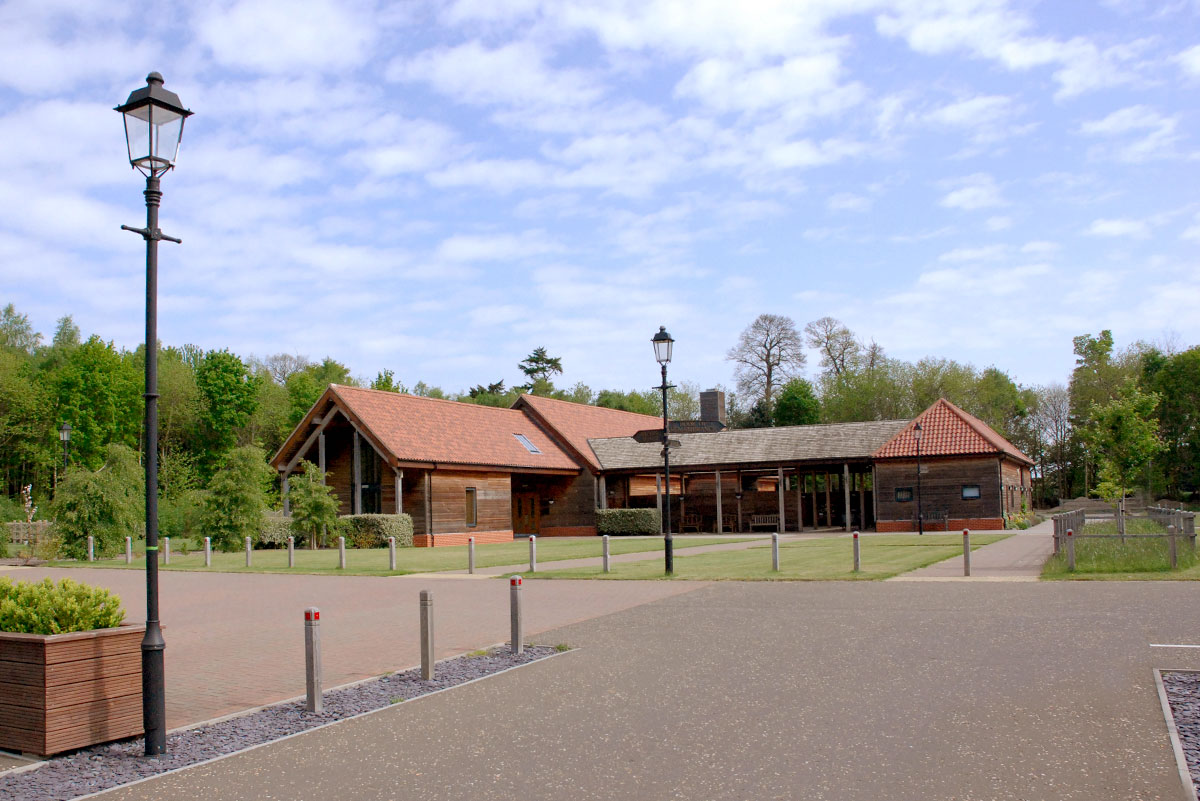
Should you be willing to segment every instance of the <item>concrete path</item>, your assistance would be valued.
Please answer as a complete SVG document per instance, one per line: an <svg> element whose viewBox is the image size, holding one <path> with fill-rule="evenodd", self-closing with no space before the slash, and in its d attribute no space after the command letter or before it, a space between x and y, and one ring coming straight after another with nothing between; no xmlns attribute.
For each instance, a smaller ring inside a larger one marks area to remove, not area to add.
<svg viewBox="0 0 1200 801"><path fill-rule="evenodd" d="M1041 574L1042 566L1053 551L1053 521L1045 521L1029 529L1016 532L1005 540L973 550L971 556L971 578L963 577L963 561L960 555L890 579L892 581L945 581L949 580L968 581L1037 581Z"/></svg>
<svg viewBox="0 0 1200 801"><path fill-rule="evenodd" d="M419 591L430 588L435 602L437 659L508 641L509 633L508 584L499 580L476 582L434 577L352 577L301 575L169 572L160 572L160 605L166 643L167 723L172 729L304 694L303 610L311 605L321 609L325 688L419 665ZM525 583L525 631L530 635L696 589L694 582L601 582L551 581ZM26 569L0 571L18 580L69 579L112 589L123 601L129 622L145 620L144 572L110 569Z"/></svg>
<svg viewBox="0 0 1200 801"><path fill-rule="evenodd" d="M1193 585L1184 582L1098 583L1071 582L964 584L722 582L544 634L542 642L569 642L581 649L532 666L102 796L107 801L195 799L326 801L505 799L553 800L802 799L809 801L955 801L987 799L1069 801L1184 798L1152 677L1152 667L1200 668L1200 650L1150 649L1148 643L1195 643L1200 621Z"/></svg>

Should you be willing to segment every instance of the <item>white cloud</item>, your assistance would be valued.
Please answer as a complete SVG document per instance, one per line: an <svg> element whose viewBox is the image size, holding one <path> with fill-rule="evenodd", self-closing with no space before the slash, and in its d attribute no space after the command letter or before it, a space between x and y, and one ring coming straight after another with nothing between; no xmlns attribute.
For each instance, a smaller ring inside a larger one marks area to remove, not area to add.
<svg viewBox="0 0 1200 801"><path fill-rule="evenodd" d="M1137 136L1131 140L1100 149L1096 155L1131 163L1137 163L1173 155L1175 142L1179 139L1176 129L1179 121L1177 117L1165 117L1147 106L1137 105L1114 111L1102 119L1085 122L1079 130L1089 136L1116 138L1133 134Z"/></svg>
<svg viewBox="0 0 1200 801"><path fill-rule="evenodd" d="M857 194L843 192L833 195L827 202L828 208L833 211L850 211L859 212L868 210L871 206L872 201L868 198Z"/></svg>
<svg viewBox="0 0 1200 801"><path fill-rule="evenodd" d="M1200 78L1200 45L1196 45L1183 51L1174 58L1182 71L1191 78Z"/></svg>
<svg viewBox="0 0 1200 801"><path fill-rule="evenodd" d="M435 254L435 259L454 262L511 261L523 259L533 256L563 252L563 247L549 238L544 232L535 230L517 234L457 235L447 238L439 244Z"/></svg>
<svg viewBox="0 0 1200 801"><path fill-rule="evenodd" d="M925 115L925 122L935 127L962 130L969 133L973 141L980 144L987 144L1015 135L1024 134L1034 129L1035 124L1018 125L1013 120L1020 112L1011 98L997 95L980 95L948 104L935 109Z"/></svg>
<svg viewBox="0 0 1200 801"><path fill-rule="evenodd" d="M1145 221L1123 218L1117 219L1098 219L1092 222L1086 231L1088 235L1108 237L1128 237L1144 239L1150 236L1150 227Z"/></svg>
<svg viewBox="0 0 1200 801"><path fill-rule="evenodd" d="M1200 242L1200 212L1194 218L1193 224L1184 230L1181 236L1182 239Z"/></svg>
<svg viewBox="0 0 1200 801"><path fill-rule="evenodd" d="M990 174L977 173L959 179L943 182L942 186L950 190L939 202L943 207L973 210L1007 205L1000 193L1000 188Z"/></svg>
<svg viewBox="0 0 1200 801"><path fill-rule="evenodd" d="M698 63L680 80L675 89L676 96L695 99L720 112L760 112L775 108L795 119L836 114L861 102L866 94L865 88L856 83L842 84L840 78L842 70L838 53L829 50L795 56L768 66L751 65L739 60L724 58L709 58Z"/></svg>
<svg viewBox="0 0 1200 801"><path fill-rule="evenodd" d="M1005 216L994 216L989 218L984 222L988 230L996 232L1009 229L1012 225L1012 221L1011 217Z"/></svg>
<svg viewBox="0 0 1200 801"><path fill-rule="evenodd" d="M1041 240L1027 242L1021 249L1022 254L1023 253L1046 258L1058 252L1062 247L1057 243Z"/></svg>
<svg viewBox="0 0 1200 801"><path fill-rule="evenodd" d="M939 257L939 261L954 263L963 262L971 262L994 261L1001 259L1007 255L1008 249L1004 244L994 244L975 248L959 248L944 253Z"/></svg>

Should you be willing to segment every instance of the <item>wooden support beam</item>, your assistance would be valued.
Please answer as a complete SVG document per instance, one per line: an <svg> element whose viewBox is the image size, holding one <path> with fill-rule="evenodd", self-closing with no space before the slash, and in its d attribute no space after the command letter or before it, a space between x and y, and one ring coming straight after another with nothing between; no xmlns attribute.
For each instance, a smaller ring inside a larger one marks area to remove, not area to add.
<svg viewBox="0 0 1200 801"><path fill-rule="evenodd" d="M431 546L434 533L434 528L432 518L432 471L426 471L424 485L424 498L425 532L431 539Z"/></svg>
<svg viewBox="0 0 1200 801"><path fill-rule="evenodd" d="M812 476L813 489L812 492L812 505L813 528L815 530L819 528L818 496L817 485L817 475L815 472L811 474Z"/></svg>
<svg viewBox="0 0 1200 801"><path fill-rule="evenodd" d="M315 442L322 436L326 427L334 415L332 411L324 417L316 429L309 434L305 441L290 461L283 469L286 472L292 472Z"/></svg>
<svg viewBox="0 0 1200 801"><path fill-rule="evenodd" d="M850 480L849 463L843 463L843 473L842 481L843 485L844 507L844 531L848 533L852 530L851 509Z"/></svg>
<svg viewBox="0 0 1200 801"><path fill-rule="evenodd" d="M716 534L723 534L722 497L722 490L721 473L719 469L715 474L716 517Z"/></svg>
<svg viewBox="0 0 1200 801"><path fill-rule="evenodd" d="M860 530L866 530L865 503L865 473L860 471L856 474L858 489L858 500L860 520Z"/></svg>
<svg viewBox="0 0 1200 801"><path fill-rule="evenodd" d="M395 514L403 514L403 483L404 471L393 468L394 472Z"/></svg>
<svg viewBox="0 0 1200 801"><path fill-rule="evenodd" d="M786 532L785 495L784 470L781 465L777 471L777 476L778 484L777 489L779 521L779 532Z"/></svg>
<svg viewBox="0 0 1200 801"><path fill-rule="evenodd" d="M285 517L290 517L289 482L289 473L283 472L281 478L281 490L283 502L283 512Z"/></svg>
<svg viewBox="0 0 1200 801"><path fill-rule="evenodd" d="M660 534L664 533L663 498L663 475L655 473L656 493L656 506L659 512L660 524Z"/></svg>
<svg viewBox="0 0 1200 801"><path fill-rule="evenodd" d="M827 470L825 473L825 501L826 523L828 527L832 527L831 487L831 475Z"/></svg>
<svg viewBox="0 0 1200 801"><path fill-rule="evenodd" d="M362 506L361 463L361 437L356 429L353 436L353 463L352 474L353 478L351 514L361 514Z"/></svg>
<svg viewBox="0 0 1200 801"><path fill-rule="evenodd" d="M739 469L737 472L737 486L735 491L735 495L737 506L737 523L738 533L744 532L742 513L742 500L743 488L742 473Z"/></svg>
<svg viewBox="0 0 1200 801"><path fill-rule="evenodd" d="M872 511L876 530L877 530L878 516L878 500L876 467L873 463L871 466L872 484Z"/></svg>
<svg viewBox="0 0 1200 801"><path fill-rule="evenodd" d="M797 530L801 533L804 529L803 497L804 483L804 474L797 468L796 472L797 478Z"/></svg>
<svg viewBox="0 0 1200 801"><path fill-rule="evenodd" d="M607 484L605 476L601 475L599 478L599 492L600 496L599 509L608 509L607 500Z"/></svg>

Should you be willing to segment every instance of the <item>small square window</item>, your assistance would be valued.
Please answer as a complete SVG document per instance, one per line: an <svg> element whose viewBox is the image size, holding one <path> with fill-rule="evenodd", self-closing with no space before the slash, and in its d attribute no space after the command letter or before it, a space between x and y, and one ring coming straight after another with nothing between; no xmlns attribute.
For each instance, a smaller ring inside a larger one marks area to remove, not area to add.
<svg viewBox="0 0 1200 801"><path fill-rule="evenodd" d="M531 454L540 454L542 453L524 434L514 434L514 436Z"/></svg>
<svg viewBox="0 0 1200 801"><path fill-rule="evenodd" d="M473 527L477 526L477 489L472 487L465 490L465 522L468 527Z"/></svg>
<svg viewBox="0 0 1200 801"><path fill-rule="evenodd" d="M975 500L981 498L981 491L979 485L963 485L961 496L965 500Z"/></svg>
<svg viewBox="0 0 1200 801"><path fill-rule="evenodd" d="M913 499L913 489L910 487L898 487L895 491L895 498L896 502L911 502Z"/></svg>

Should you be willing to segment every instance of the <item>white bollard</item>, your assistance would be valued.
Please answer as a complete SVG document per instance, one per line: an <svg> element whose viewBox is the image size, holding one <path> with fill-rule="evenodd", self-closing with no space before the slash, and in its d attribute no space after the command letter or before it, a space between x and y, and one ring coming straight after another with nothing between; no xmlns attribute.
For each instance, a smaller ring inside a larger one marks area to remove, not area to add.
<svg viewBox="0 0 1200 801"><path fill-rule="evenodd" d="M294 557L294 547L295 541L293 536L289 536L287 539L287 544L288 568L294 568L295 564Z"/></svg>
<svg viewBox="0 0 1200 801"><path fill-rule="evenodd" d="M389 557L389 571L393 572L397 570L396 555L395 537L388 537Z"/></svg>
<svg viewBox="0 0 1200 801"><path fill-rule="evenodd" d="M537 566L536 535L529 535L529 568L531 573L536 572Z"/></svg>
<svg viewBox="0 0 1200 801"><path fill-rule="evenodd" d="M859 532L855 531L853 534L853 572L860 572L861 568L861 558L860 549Z"/></svg>
<svg viewBox="0 0 1200 801"><path fill-rule="evenodd" d="M971 559L970 536L969 529L963 529L963 560L964 576L967 577L971 576Z"/></svg>
<svg viewBox="0 0 1200 801"><path fill-rule="evenodd" d="M468 537L468 574L475 574L475 537Z"/></svg>
<svg viewBox="0 0 1200 801"><path fill-rule="evenodd" d="M421 674L423 679L428 681L434 679L434 642L433 619L433 602L431 590L420 590L420 626L421 648Z"/></svg>
<svg viewBox="0 0 1200 801"><path fill-rule="evenodd" d="M602 541L603 573L610 573L610 548L609 535L603 535Z"/></svg>
<svg viewBox="0 0 1200 801"><path fill-rule="evenodd" d="M305 624L305 656L306 678L306 711L319 713L323 711L322 684L321 645L320 636L320 613L318 608L312 607L305 610L304 616Z"/></svg>
<svg viewBox="0 0 1200 801"><path fill-rule="evenodd" d="M169 565L170 563L171 552L170 537L163 537L164 548L163 552L164 558L164 565Z"/></svg>
<svg viewBox="0 0 1200 801"><path fill-rule="evenodd" d="M345 541L344 536L338 536L339 560L339 569L345 570L346 566Z"/></svg>
<svg viewBox="0 0 1200 801"><path fill-rule="evenodd" d="M89 562L95 562L94 553L94 538L91 534L87 538L87 557Z"/></svg>
<svg viewBox="0 0 1200 801"><path fill-rule="evenodd" d="M1075 571L1075 552L1073 534L1073 529L1068 528L1066 532L1067 566L1069 571Z"/></svg>
<svg viewBox="0 0 1200 801"><path fill-rule="evenodd" d="M514 654L523 654L523 625L521 603L521 595L522 577L514 574L510 579L510 603L511 637L510 651Z"/></svg>
<svg viewBox="0 0 1200 801"><path fill-rule="evenodd" d="M211 559L212 555L211 544L211 537L206 536L204 539L204 563L206 567L211 567Z"/></svg>
<svg viewBox="0 0 1200 801"><path fill-rule="evenodd" d="M780 570L779 544L779 533L772 533L771 537L772 559L772 571L777 572Z"/></svg>
<svg viewBox="0 0 1200 801"><path fill-rule="evenodd" d="M1172 570L1177 569L1178 565L1177 550L1177 529L1175 525L1168 525L1168 547L1169 563Z"/></svg>
<svg viewBox="0 0 1200 801"><path fill-rule="evenodd" d="M125 548L126 564L132 564L133 560L132 549L132 541L131 537L125 537Z"/></svg>
<svg viewBox="0 0 1200 801"><path fill-rule="evenodd" d="M245 567L252 567L252 545L250 537L244 537L245 559Z"/></svg>

